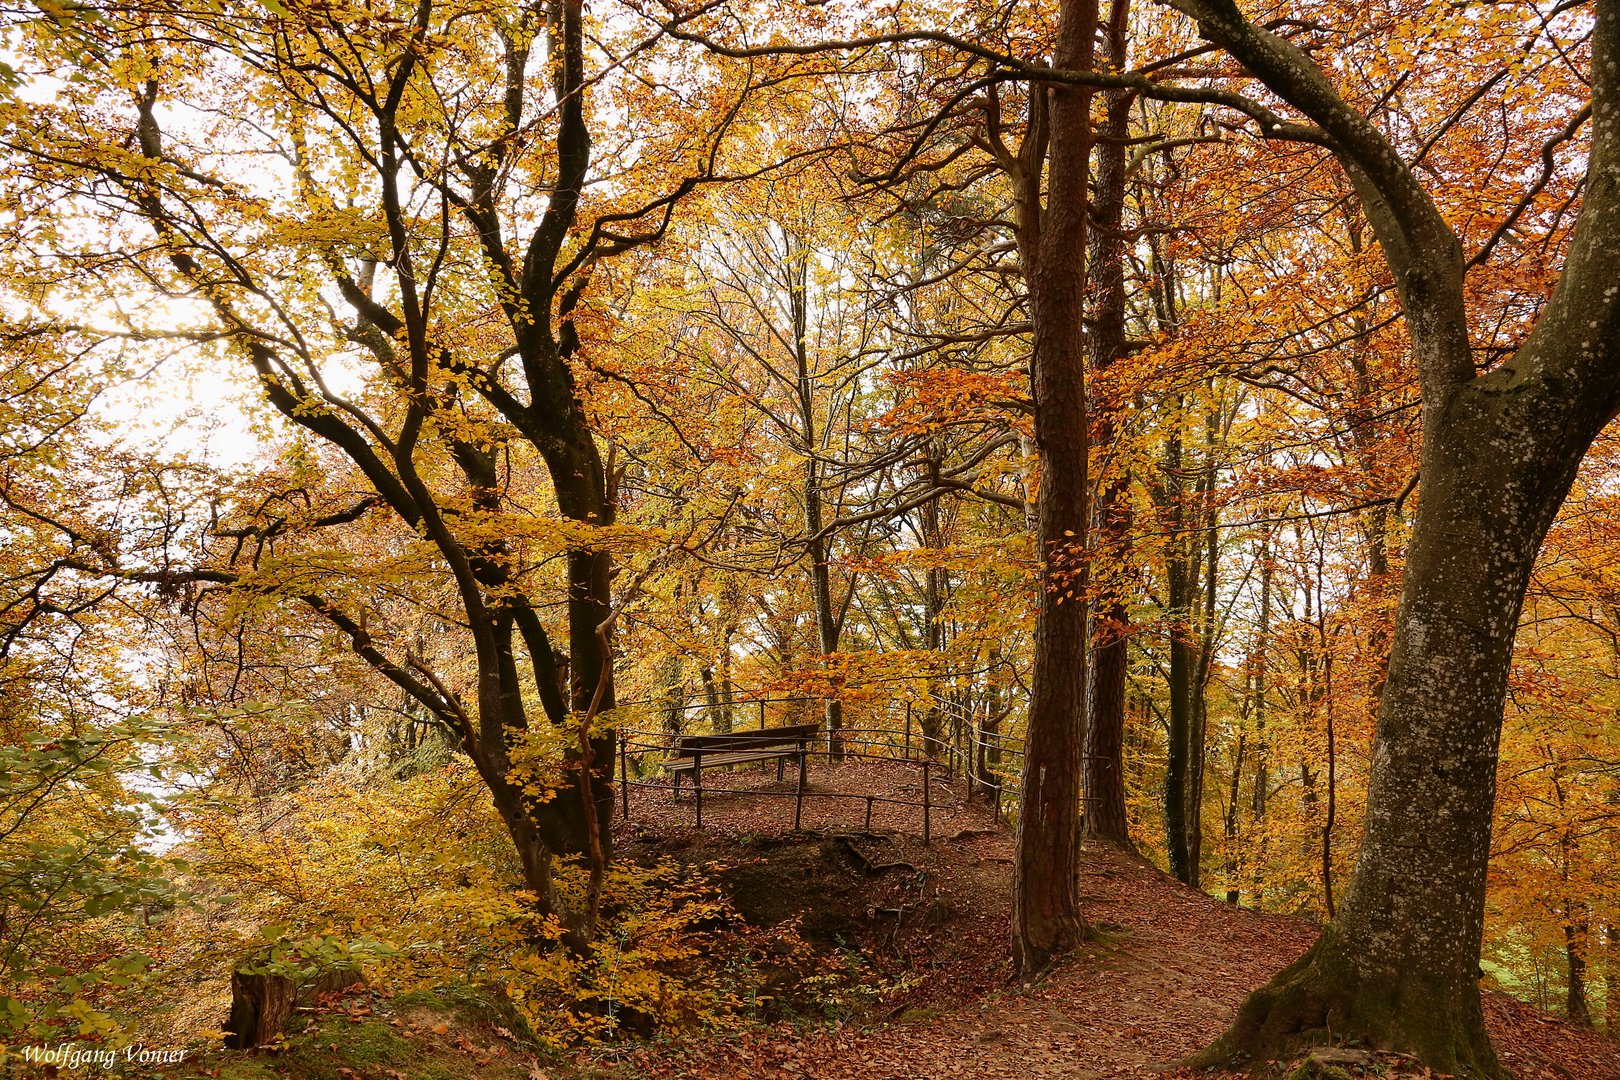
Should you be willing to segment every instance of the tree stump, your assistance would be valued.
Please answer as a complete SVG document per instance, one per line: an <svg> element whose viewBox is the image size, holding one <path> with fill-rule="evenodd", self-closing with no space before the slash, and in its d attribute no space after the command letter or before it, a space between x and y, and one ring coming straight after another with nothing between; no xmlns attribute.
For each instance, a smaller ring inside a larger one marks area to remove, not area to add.
<svg viewBox="0 0 1620 1080"><path fill-rule="evenodd" d="M348 968L328 971L300 987L297 996L297 1003L301 1005L310 1004L323 995L334 994L354 986L365 984L365 979L359 970Z"/></svg>
<svg viewBox="0 0 1620 1080"><path fill-rule="evenodd" d="M291 1015L296 999L297 986L293 980L284 976L257 974L238 970L231 976L232 1003L225 1029L226 1033L225 1046L229 1049L248 1049L271 1042L281 1033Z"/></svg>

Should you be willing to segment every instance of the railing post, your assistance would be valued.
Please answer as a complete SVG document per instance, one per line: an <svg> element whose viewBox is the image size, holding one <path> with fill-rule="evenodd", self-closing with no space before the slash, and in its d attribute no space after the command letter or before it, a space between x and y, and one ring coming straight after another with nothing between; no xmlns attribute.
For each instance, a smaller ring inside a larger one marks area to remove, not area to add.
<svg viewBox="0 0 1620 1080"><path fill-rule="evenodd" d="M702 829L702 816L701 751L695 751L693 772L696 810L696 825L697 829Z"/></svg>
<svg viewBox="0 0 1620 1080"><path fill-rule="evenodd" d="M627 764L627 733L621 729L619 733L620 763L620 784L622 795L623 818L629 820L629 782Z"/></svg>
<svg viewBox="0 0 1620 1080"><path fill-rule="evenodd" d="M923 763L923 800L924 822L923 841L925 845L929 844L931 839L931 764L926 758Z"/></svg>
<svg viewBox="0 0 1620 1080"><path fill-rule="evenodd" d="M964 735L966 741L964 750L965 756L963 764L963 776L965 792L964 805L971 805L972 796L977 775L973 767L973 757L975 736L969 719L966 723L966 729Z"/></svg>
<svg viewBox="0 0 1620 1080"><path fill-rule="evenodd" d="M864 829L867 833L871 833L871 823L873 808L874 797L869 794L866 798L866 805L865 824Z"/></svg>
<svg viewBox="0 0 1620 1080"><path fill-rule="evenodd" d="M911 754L912 709L912 703L908 700L906 704L905 727L905 749L904 756L909 761Z"/></svg>
<svg viewBox="0 0 1620 1080"><path fill-rule="evenodd" d="M808 739L801 739L799 749L799 773L796 794L794 825L794 832L799 831L801 827L803 798L806 784L807 765L806 761L808 745Z"/></svg>

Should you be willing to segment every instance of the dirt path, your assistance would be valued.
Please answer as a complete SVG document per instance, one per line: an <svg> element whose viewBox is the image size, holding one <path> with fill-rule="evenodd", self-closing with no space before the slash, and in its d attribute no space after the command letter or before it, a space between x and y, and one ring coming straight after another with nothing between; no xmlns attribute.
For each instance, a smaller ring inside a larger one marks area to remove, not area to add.
<svg viewBox="0 0 1620 1080"><path fill-rule="evenodd" d="M891 1022L803 1032L784 1025L731 1043L697 1042L637 1050L619 1060L620 1075L721 1078L810 1077L909 1080L926 1077L1033 1078L1062 1077L1074 1080L1164 1075L1167 1066L1218 1036L1246 994L1304 951L1316 932L1307 922L1235 908L1184 886L1150 866L1106 848L1087 847L1080 888L1086 916L1105 931L1106 940L1076 956L1037 988L1021 989L1007 985L1005 951L1012 838L983 808L940 809L931 846L901 836L882 844L887 856L913 863L927 875L927 892L896 907L946 913L939 924L910 934L907 962L928 977L891 1012ZM1620 1080L1620 1045L1501 995L1487 995L1488 1024L1503 1062L1521 1080ZM690 805L672 806L660 792L638 791L626 833L654 850L700 844L709 854L737 838L782 834L792 823L792 801L760 795L706 798L704 833L690 829ZM826 790L889 790L916 784L914 772L900 768L847 766L814 771L814 783ZM805 827L859 829L863 810L853 803L809 799L805 809ZM815 889L843 890L824 870L797 895L786 871L777 872L771 887L780 902L816 905ZM891 808L878 826L920 833L922 824ZM735 787L768 779L734 775Z"/></svg>

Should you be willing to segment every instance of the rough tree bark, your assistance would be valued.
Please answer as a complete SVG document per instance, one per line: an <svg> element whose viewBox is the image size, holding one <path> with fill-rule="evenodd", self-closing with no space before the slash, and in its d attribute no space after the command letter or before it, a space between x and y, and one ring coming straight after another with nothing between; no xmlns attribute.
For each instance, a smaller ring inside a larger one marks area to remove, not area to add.
<svg viewBox="0 0 1620 1080"><path fill-rule="evenodd" d="M1567 920L1563 928L1567 963L1566 1016L1575 1025L1589 1029L1594 1026L1586 994L1587 970L1586 950L1590 932L1590 924L1585 904L1579 901L1566 899L1563 904Z"/></svg>
<svg viewBox="0 0 1620 1080"><path fill-rule="evenodd" d="M1087 694L1088 718L1084 751L1083 786L1085 795L1084 836L1131 851L1124 788L1123 749L1128 643L1124 630L1129 617L1122 597L1110 589L1092 611L1092 635ZM1088 257L1094 308L1089 357L1093 371L1103 371L1126 352L1126 316L1124 207L1128 162L1129 114L1137 95L1129 89L1115 89L1104 94L1105 116L1097 149L1092 213L1095 224ZM1118 567L1127 563L1126 545L1132 518L1128 494L1129 475L1123 468L1097 493L1094 552ZM1103 62L1110 71L1126 68L1130 0L1112 0L1103 37ZM1116 437L1116 409L1110 402L1097 405L1091 436L1097 446L1108 447Z"/></svg>
<svg viewBox="0 0 1620 1080"><path fill-rule="evenodd" d="M598 873L610 854L612 738L603 734L579 738L557 798L536 798L513 773L512 751L530 722L526 697L537 698L552 725L579 725L590 709L611 710L614 704L609 642L601 631L610 613L610 555L586 539L566 552L567 675L560 675L547 630L514 577L512 552L505 539L465 539L455 527L462 493L436 490L431 479L441 448L453 461L473 509L493 514L504 505L497 449L443 428L439 412L455 412L463 392L478 394L541 456L563 517L593 528L614 524L610 481L571 371L578 340L570 318L585 283L580 269L603 249L595 235L576 251L578 206L591 160L585 116L584 21L581 0L562 0L532 33L503 37L505 130L523 130L533 40L545 41L555 102L554 179L547 207L522 243L508 247L502 213L509 139L492 140L490 152L431 182L448 218L459 217L478 239L512 339L511 355L522 372L515 388L488 366L489 356L461 357L435 341L432 299L438 264L424 265L419 253L437 238L419 236L407 182L412 143L400 133L401 103L410 80L429 77L408 49L373 94L351 99L346 88L373 79L348 70L366 54L328 46L329 14L315 8L299 11L319 59L305 65L276 39L231 38L230 50L258 49L255 62L277 73L311 110L347 127L352 109L369 113L370 144L362 152L378 191L387 260L370 260L359 275L337 254L328 261L333 284L355 318L347 332L405 392L399 415L373 416L330 393L318 374L321 359L282 333L254 326L254 301L276 289L227 257L228 244L209 235L184 186L131 182L104 164L96 167L132 193L132 206L156 231L174 271L211 302L226 333L246 357L273 407L348 457L376 491L361 507L385 507L435 547L453 580L471 642L477 682L465 703L417 655L391 656L355 617L321 594L294 595L333 625L359 656L455 731L493 797L542 914L558 914L573 944L589 941L595 914L563 904L551 881L554 858L584 853ZM176 163L162 141L154 80L140 92L135 139L143 158ZM292 134L295 179L314 206L325 197L308 170L302 139ZM394 275L393 298L385 304L371 283L380 263ZM409 32L427 35L438 12L424 4ZM209 569L197 578L232 584L236 573ZM450 372L463 376L465 388L445 385ZM529 658L526 676L519 664L519 647Z"/></svg>
<svg viewBox="0 0 1620 1080"><path fill-rule="evenodd" d="M1166 559L1166 616L1168 655L1167 685L1168 695L1167 749L1164 778L1163 817L1170 872L1180 881L1191 885L1197 877L1189 842L1193 817L1189 804L1192 782L1193 719L1196 652L1193 642L1192 610L1197 591L1198 559L1189 534L1180 417L1184 403L1178 394L1171 406L1177 414L1162 455L1162 480L1157 490L1169 538Z"/></svg>
<svg viewBox="0 0 1620 1080"><path fill-rule="evenodd" d="M1031 88L1031 131L1016 178L1020 183L1018 242L1029 293L1034 336L1031 368L1035 407L1034 435L1041 462L1036 531L1042 562L1015 863L1011 935L1013 964L1022 977L1033 977L1085 936L1076 894L1087 641L1085 535L1089 524L1085 387L1086 346L1083 319L1092 90L1078 85ZM1061 0L1054 64L1060 68L1087 69L1091 65L1098 22L1097 0ZM1046 199L1041 198L1042 160L1047 164Z"/></svg>
<svg viewBox="0 0 1620 1080"><path fill-rule="evenodd" d="M1248 21L1230 0L1175 0L1203 32L1312 123L1263 122L1268 134L1315 142L1332 148L1355 184L1401 293L1423 398L1422 488L1379 713L1363 846L1337 918L1307 953L1248 999L1227 1034L1194 1060L1204 1064L1276 1057L1305 1042L1345 1038L1412 1053L1433 1069L1503 1076L1484 1029L1477 979L1499 734L1513 639L1532 563L1589 444L1620 406L1620 150L1620 0L1598 0L1592 51L1592 140L1585 200L1559 284L1518 353L1481 375L1469 348L1462 246L1408 165L1368 119L1344 101L1310 57Z"/></svg>
<svg viewBox="0 0 1620 1080"><path fill-rule="evenodd" d="M796 374L797 402L805 455L803 486L807 547L818 643L823 656L830 659L838 650L841 627L833 600L830 561L831 538L825 534L824 505L815 409L814 379L810 367L808 332L809 309L808 286L810 251L791 234L788 238L788 301ZM829 754L835 761L843 757L840 733L843 727L842 699L830 696L823 700L823 719Z"/></svg>
<svg viewBox="0 0 1620 1080"><path fill-rule="evenodd" d="M271 1043L282 1034L295 1006L297 986L293 979L280 975L258 974L239 970L232 974L230 1011L223 1029L225 1033L224 1046L228 1049L244 1050Z"/></svg>

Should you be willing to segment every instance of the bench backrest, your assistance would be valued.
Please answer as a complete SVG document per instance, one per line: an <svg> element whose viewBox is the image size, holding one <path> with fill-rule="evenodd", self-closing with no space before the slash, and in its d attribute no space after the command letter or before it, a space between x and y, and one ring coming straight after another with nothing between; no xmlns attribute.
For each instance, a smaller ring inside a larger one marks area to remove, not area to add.
<svg viewBox="0 0 1620 1080"><path fill-rule="evenodd" d="M675 757L690 757L699 752L705 753L725 751L755 750L793 747L816 736L820 728L819 722L774 728L756 729L731 733L702 736L681 736L676 740Z"/></svg>

